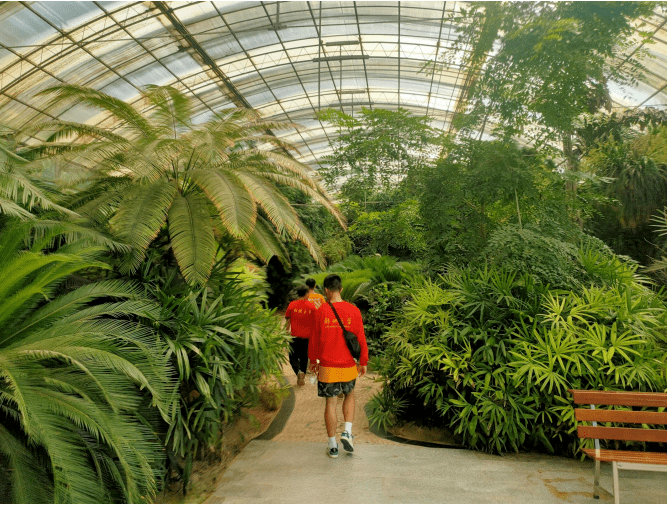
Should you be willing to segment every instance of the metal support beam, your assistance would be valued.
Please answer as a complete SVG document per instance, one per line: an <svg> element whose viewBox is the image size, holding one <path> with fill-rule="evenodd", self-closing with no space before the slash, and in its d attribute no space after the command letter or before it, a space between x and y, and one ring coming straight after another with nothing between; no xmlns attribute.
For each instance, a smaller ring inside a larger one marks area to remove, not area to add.
<svg viewBox="0 0 667 505"><path fill-rule="evenodd" d="M353 60L365 60L371 57L368 55L339 55L337 56L330 56L314 58L312 61L315 62L321 62L319 61L326 62L334 61Z"/></svg>
<svg viewBox="0 0 667 505"><path fill-rule="evenodd" d="M193 56L198 60L200 64L207 66L211 70L224 86L222 88L236 106L244 108L253 108L250 104L234 85L200 44L190 33L173 12L166 2L154 1L153 4L160 12L166 18L189 48L194 52Z"/></svg>

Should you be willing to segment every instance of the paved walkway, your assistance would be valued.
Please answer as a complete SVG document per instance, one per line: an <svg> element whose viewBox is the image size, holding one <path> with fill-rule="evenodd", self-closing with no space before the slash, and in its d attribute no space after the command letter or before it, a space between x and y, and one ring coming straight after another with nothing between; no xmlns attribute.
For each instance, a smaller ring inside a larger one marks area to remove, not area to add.
<svg viewBox="0 0 667 505"><path fill-rule="evenodd" d="M294 388L294 409L281 432L269 440L253 440L222 474L217 489L207 503L613 503L613 496L604 493L599 501L592 498L593 462L536 454L514 454L501 457L467 450L424 447L401 444L377 437L369 429L363 406L378 385L367 376L358 382L355 433L355 451L353 455L341 451L339 459L330 459L325 455L326 435L323 418L324 400L316 397L316 387L308 383L302 388ZM667 479L664 473L620 471L621 503L667 503ZM601 484L606 489L612 489L611 466L603 464ZM338 407L341 432L342 426L342 413L340 403Z"/></svg>

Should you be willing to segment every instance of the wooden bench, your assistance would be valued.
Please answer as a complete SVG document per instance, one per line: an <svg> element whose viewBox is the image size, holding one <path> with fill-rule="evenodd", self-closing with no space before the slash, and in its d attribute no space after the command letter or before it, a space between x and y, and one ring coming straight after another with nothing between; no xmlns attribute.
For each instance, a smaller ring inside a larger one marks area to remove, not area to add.
<svg viewBox="0 0 667 505"><path fill-rule="evenodd" d="M626 441L667 442L667 429L653 429L618 427L600 427L597 423L624 423L662 425L667 425L667 412L612 410L595 409L597 405L636 407L667 407L667 394L662 393L619 392L580 390L569 390L573 395L575 404L590 404L590 409L575 408L575 420L592 422L592 426L578 425L577 430L579 438L594 439L595 449L581 449L588 456L595 460L595 469L593 497L599 498L600 461L612 462L614 501L620 503L618 476L618 469L631 470L658 471L667 472L667 453L663 453L600 449L599 439Z"/></svg>

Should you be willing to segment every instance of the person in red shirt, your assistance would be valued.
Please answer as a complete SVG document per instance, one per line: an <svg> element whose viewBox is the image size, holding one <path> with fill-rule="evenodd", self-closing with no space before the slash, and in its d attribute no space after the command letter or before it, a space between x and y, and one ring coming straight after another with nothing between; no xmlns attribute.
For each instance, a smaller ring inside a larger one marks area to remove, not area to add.
<svg viewBox="0 0 667 505"><path fill-rule="evenodd" d="M289 304L285 314L287 331L294 337L290 343L289 361L297 377L297 385L302 386L305 384L305 375L307 370L308 356L308 340L312 332L316 310L312 303L308 301L309 289L305 284L297 288L297 293L298 299L293 301Z"/></svg>
<svg viewBox="0 0 667 505"><path fill-rule="evenodd" d="M318 310L322 304L325 303L325 297L320 294L315 292L316 285L316 280L312 278L308 278L305 282L309 289L309 296L308 298L310 302L314 304Z"/></svg>
<svg viewBox="0 0 667 505"><path fill-rule="evenodd" d="M315 322L308 346L308 351L312 372L318 375L318 396L326 398L325 418L328 440L327 454L332 458L338 457L338 448L336 440L337 417L336 408L337 398L340 393L344 394L343 410L345 426L340 438L345 450L352 453L354 449L352 432L355 404L354 389L357 377L361 377L367 372L368 351L361 314L358 308L352 304L342 300L341 296L342 284L340 276L336 274L330 274L324 280L323 285L326 302L318 310L315 316ZM332 307L333 305L345 328L356 335L361 348L360 363L356 363L347 346L342 331Z"/></svg>

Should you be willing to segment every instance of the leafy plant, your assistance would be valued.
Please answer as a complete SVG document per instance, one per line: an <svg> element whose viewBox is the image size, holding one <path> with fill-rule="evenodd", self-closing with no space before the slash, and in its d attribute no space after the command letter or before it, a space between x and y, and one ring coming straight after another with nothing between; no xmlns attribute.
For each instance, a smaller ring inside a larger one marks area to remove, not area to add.
<svg viewBox="0 0 667 505"><path fill-rule="evenodd" d="M598 282L587 285L579 283L567 290L554 290L536 281L533 276L502 268L450 270L436 282L426 282L414 292L383 341L387 347L379 365L385 388L375 401L379 409L377 419L389 420L392 410L389 406L394 399L406 402L402 418L417 418L424 422L443 423L451 427L468 447L494 452L534 448L573 454L578 446L572 405L567 392L567 388L619 390L662 391L667 385L664 363L667 323L664 301L636 278L636 267L583 249L580 253L583 267Z"/></svg>
<svg viewBox="0 0 667 505"><path fill-rule="evenodd" d="M179 473L186 493L194 460L207 454L215 453L219 441L221 424L234 416L243 405L258 397L264 376L279 373L285 358L286 339L278 318L270 311L261 308L263 287L247 280L247 275L233 269L218 273L212 280L214 285L195 290L180 280L174 269L166 278L159 276L159 268L146 264L142 269L143 279L148 282L148 290L160 303L160 314L150 318L167 350L166 355L178 372L179 387L178 408L172 411L165 437L171 467Z"/></svg>
<svg viewBox="0 0 667 505"><path fill-rule="evenodd" d="M63 294L61 287L69 275L89 269L108 269L109 265L97 259L105 249L83 239L62 245L63 227L28 222L23 224L11 223L0 230L0 469L0 481L10 481L11 496L14 502L135 502L149 500L155 495L164 464L164 449L149 423L156 413L150 406L157 406L160 415L167 420L173 414L173 371L164 357L164 350L151 330L137 321L147 314L159 319L159 309L155 302L146 298L137 284L128 281L110 280L87 284Z"/></svg>
<svg viewBox="0 0 667 505"><path fill-rule="evenodd" d="M339 213L329 200L325 190L309 175L309 169L289 156L260 146L293 149L290 144L266 133L268 129L294 127L287 124L262 120L256 112L248 109L218 111L210 121L194 124L195 109L189 98L173 87L148 86L142 93L147 112L96 90L73 85L62 85L42 92L51 97L50 105L61 105L73 102L105 111L118 123L115 131L77 123L58 121L37 125L32 129L53 131L48 139L33 149L32 154L57 154L86 166L90 170L70 204L80 213L101 224L109 223L116 234L134 248L121 265L124 272L135 272L144 258L147 249L165 225L180 272L191 285L202 285L211 273L220 239L229 236L245 241L257 256L267 262L274 254L287 261L279 236L285 235L303 243L318 262L323 265L323 258L314 238L299 219L290 203L280 190L279 185L295 187L321 204L343 223Z"/></svg>

